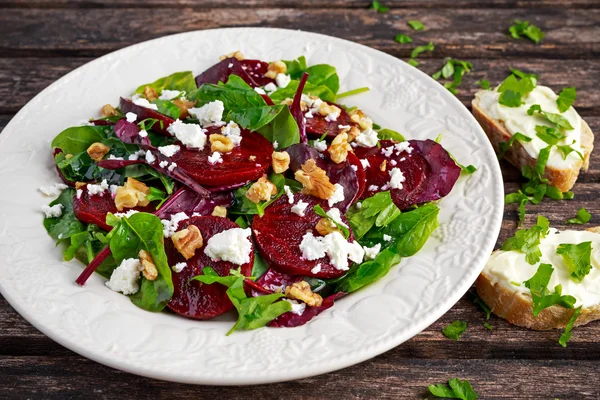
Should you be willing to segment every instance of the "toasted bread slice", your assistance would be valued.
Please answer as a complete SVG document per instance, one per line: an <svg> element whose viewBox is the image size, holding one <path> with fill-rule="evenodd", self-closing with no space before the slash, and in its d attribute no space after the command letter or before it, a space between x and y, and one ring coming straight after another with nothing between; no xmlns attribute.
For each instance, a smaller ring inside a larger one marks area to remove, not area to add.
<svg viewBox="0 0 600 400"><path fill-rule="evenodd" d="M479 296L497 316L505 319L512 324L535 330L548 330L560 328L564 328L574 313L574 309L569 309L556 305L544 309L537 317L533 317L533 306L531 296L520 292L508 282L499 282L483 271L476 281L476 289ZM584 307L574 326L584 325L600 318L600 304L589 307ZM595 227L587 230L596 233L600 233L600 227Z"/></svg>
<svg viewBox="0 0 600 400"><path fill-rule="evenodd" d="M581 139L581 146L583 150L584 159L575 166L570 169L558 169L548 166L546 168L544 177L549 180L550 184L563 192L569 191L575 183L578 177L580 170L587 170L589 165L589 158L593 149L594 135L586 122L582 120ZM499 143L508 141L512 136L501 120L496 120L487 115L481 106L479 95L486 91L480 91L476 93L472 103L472 113L485 131L495 150L499 152ZM531 157L520 143L517 140L508 150L505 154L505 159L520 170L525 165L535 166L537 159Z"/></svg>

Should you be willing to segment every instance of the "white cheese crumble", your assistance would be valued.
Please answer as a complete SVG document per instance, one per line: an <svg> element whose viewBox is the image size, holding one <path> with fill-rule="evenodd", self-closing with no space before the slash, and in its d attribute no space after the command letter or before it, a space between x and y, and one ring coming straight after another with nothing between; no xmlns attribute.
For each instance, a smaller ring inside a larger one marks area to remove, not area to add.
<svg viewBox="0 0 600 400"><path fill-rule="evenodd" d="M368 128L362 132L356 137L354 141L358 146L367 148L371 148L377 145L378 139L377 132L371 129L372 128Z"/></svg>
<svg viewBox="0 0 600 400"><path fill-rule="evenodd" d="M242 140L241 131L240 127L235 122L231 121L227 124L227 125L221 128L221 131L223 135L229 138L232 142L235 147L239 146Z"/></svg>
<svg viewBox="0 0 600 400"><path fill-rule="evenodd" d="M176 145L166 145L168 146L164 146L158 147L159 152L165 156L167 157L171 157L180 151L180 146Z"/></svg>
<svg viewBox="0 0 600 400"><path fill-rule="evenodd" d="M348 225L343 222L341 216L340 210L337 208L331 208L330 210L326 212L326 215L335 222L340 225L348 229Z"/></svg>
<svg viewBox="0 0 600 400"><path fill-rule="evenodd" d="M304 115L305 119L312 119L314 117L312 111L313 110L308 110Z"/></svg>
<svg viewBox="0 0 600 400"><path fill-rule="evenodd" d="M383 236L384 241L391 241L392 239L393 238L389 235L385 234Z"/></svg>
<svg viewBox="0 0 600 400"><path fill-rule="evenodd" d="M351 129L351 126L347 125L338 125L338 129L342 130L345 129L349 129L347 130Z"/></svg>
<svg viewBox="0 0 600 400"><path fill-rule="evenodd" d="M113 198L116 196L116 192L119 187L118 185L110 185L109 188L110 193Z"/></svg>
<svg viewBox="0 0 600 400"><path fill-rule="evenodd" d="M188 110L189 114L198 119L201 125L205 126L221 122L224 110L224 106L223 102L219 100L215 100L206 104L199 108L192 108Z"/></svg>
<svg viewBox="0 0 600 400"><path fill-rule="evenodd" d="M264 95L266 94L265 90L259 87L255 87L254 90L259 94Z"/></svg>
<svg viewBox="0 0 600 400"><path fill-rule="evenodd" d="M144 138L148 137L148 134L146 130L141 129L138 134L140 137Z"/></svg>
<svg viewBox="0 0 600 400"><path fill-rule="evenodd" d="M170 220L163 219L161 222L163 226L163 233L164 237L168 238L172 236L177 230L179 226L179 223L190 218L185 212L180 212L170 216Z"/></svg>
<svg viewBox="0 0 600 400"><path fill-rule="evenodd" d="M294 202L294 197L293 193L290 188L289 186L285 185L284 187L284 191L288 198L288 202L289 204L293 204Z"/></svg>
<svg viewBox="0 0 600 400"><path fill-rule="evenodd" d="M403 187L402 183L405 182L406 178L404 176L402 172L399 168L392 168L389 173L390 175L390 181L388 182L389 186L393 189L402 189Z"/></svg>
<svg viewBox="0 0 600 400"><path fill-rule="evenodd" d="M219 233L211 237L208 241L203 252L214 261L227 261L238 265L242 265L250 262L250 255L252 251L252 243L249 238L251 235L251 228L244 229L240 228L233 228Z"/></svg>
<svg viewBox="0 0 600 400"><path fill-rule="evenodd" d="M358 167L355 165L351 165L351 167L356 173L358 171Z"/></svg>
<svg viewBox="0 0 600 400"><path fill-rule="evenodd" d="M277 84L280 88L284 88L288 86L291 81L291 80L290 76L282 73L278 73L276 76L275 80Z"/></svg>
<svg viewBox="0 0 600 400"><path fill-rule="evenodd" d="M124 158L122 157L117 157L111 154L110 156L109 154L108 160L124 160Z"/></svg>
<svg viewBox="0 0 600 400"><path fill-rule="evenodd" d="M339 109L336 110L328 114L325 118L326 121L333 122L337 121L341 113L341 110Z"/></svg>
<svg viewBox="0 0 600 400"><path fill-rule="evenodd" d="M124 217L128 218L135 214L139 212L139 211L132 209L125 212L118 212L113 214L115 217L120 219L120 218Z"/></svg>
<svg viewBox="0 0 600 400"><path fill-rule="evenodd" d="M264 86L264 90L269 93L271 93L277 90L277 86L273 83L271 82Z"/></svg>
<svg viewBox="0 0 600 400"><path fill-rule="evenodd" d="M215 151L211 156L208 156L208 162L213 165L217 164L218 163L222 163L223 161L221 154L221 153Z"/></svg>
<svg viewBox="0 0 600 400"><path fill-rule="evenodd" d="M148 150L145 154L145 159L147 163L151 164L155 162L156 161L156 157Z"/></svg>
<svg viewBox="0 0 600 400"><path fill-rule="evenodd" d="M368 168L370 165L369 161L367 160L369 159L360 159L360 161L364 169Z"/></svg>
<svg viewBox="0 0 600 400"><path fill-rule="evenodd" d="M303 237L299 247L302 253L303 258L310 261L314 260L319 259L325 256L326 252L326 245L321 237L318 238L314 236L312 232L307 232Z"/></svg>
<svg viewBox="0 0 600 400"><path fill-rule="evenodd" d="M110 279L105 285L115 292L120 292L126 295L134 294L139 291L139 285L140 273L144 268L138 259L131 258L123 260L119 266L112 272Z"/></svg>
<svg viewBox="0 0 600 400"><path fill-rule="evenodd" d="M326 142L327 141L318 139L314 141L313 146L316 150L320 152L323 152L328 149L326 148L328 147Z"/></svg>
<svg viewBox="0 0 600 400"><path fill-rule="evenodd" d="M357 209L360 209L358 210L362 209L362 204L361 202L357 202L355 205Z"/></svg>
<svg viewBox="0 0 600 400"><path fill-rule="evenodd" d="M53 185L49 186L43 186L39 188L39 191L44 195L50 197L55 197L59 196L62 192L64 190L68 188L68 185L67 185L63 183L54 183Z"/></svg>
<svg viewBox="0 0 600 400"><path fill-rule="evenodd" d="M77 199L80 199L83 193L83 190L81 189L79 189L76 191L76 195Z"/></svg>
<svg viewBox="0 0 600 400"><path fill-rule="evenodd" d="M166 168L168 166L169 162L170 161L161 161L159 164L160 167L162 168Z"/></svg>
<svg viewBox="0 0 600 400"><path fill-rule="evenodd" d="M391 166L395 166L397 165L397 161L392 159L391 161L390 159L390 164ZM400 161L404 161L406 159L404 158Z"/></svg>
<svg viewBox="0 0 600 400"><path fill-rule="evenodd" d="M291 212L301 217L305 217L305 211L308 205L308 203L301 200L299 200L297 204L293 205L291 209Z"/></svg>
<svg viewBox="0 0 600 400"><path fill-rule="evenodd" d="M328 256L332 265L339 270L348 270L349 266L348 259L356 263L362 263L365 252L359 243L355 241L351 243L346 240L337 230L323 237L315 237L311 232L307 232L303 237L303 239L299 247L302 252L302 257L308 260L315 260L323 257L326 255Z"/></svg>
<svg viewBox="0 0 600 400"><path fill-rule="evenodd" d="M316 274L320 272L322 268L321 264L319 262L316 266L311 269L311 273Z"/></svg>
<svg viewBox="0 0 600 400"><path fill-rule="evenodd" d="M304 312L306 308L306 303L296 301L296 300L284 298L283 300L286 301L291 304L291 308L290 312L297 315L301 316Z"/></svg>
<svg viewBox="0 0 600 400"><path fill-rule="evenodd" d="M367 189L369 191L379 191L380 188L378 186L374 185L370 185Z"/></svg>
<svg viewBox="0 0 600 400"><path fill-rule="evenodd" d="M328 199L328 203L331 208L334 204L341 202L345 200L344 191L344 187L337 183L333 185L335 190L331 197Z"/></svg>
<svg viewBox="0 0 600 400"><path fill-rule="evenodd" d="M174 170L177 166L178 165L174 162L172 162L168 167L168 171L173 172Z"/></svg>
<svg viewBox="0 0 600 400"><path fill-rule="evenodd" d="M90 195L98 195L103 196L104 192L110 188L106 179L105 179L99 184L89 184L86 186L87 190Z"/></svg>
<svg viewBox="0 0 600 400"><path fill-rule="evenodd" d="M167 131L173 135L187 147L190 148L195 148L203 150L205 146L207 137L204 130L197 124L187 124L178 119L167 127Z"/></svg>
<svg viewBox="0 0 600 400"><path fill-rule="evenodd" d="M53 206L46 205L42 205L42 210L45 215L46 218L57 218L61 216L62 216L62 212L64 207L62 204L57 204Z"/></svg>
<svg viewBox="0 0 600 400"><path fill-rule="evenodd" d="M151 104L147 99L143 98L138 98L132 97L132 102L136 105L146 108L154 110L158 110L158 106L155 104Z"/></svg>
<svg viewBox="0 0 600 400"><path fill-rule="evenodd" d="M142 150L138 150L138 151L130 155L129 154L128 160L138 160L138 159L146 154L146 152Z"/></svg>
<svg viewBox="0 0 600 400"><path fill-rule="evenodd" d="M277 141L274 141L272 145L274 149L277 149L279 145Z"/></svg>
<svg viewBox="0 0 600 400"><path fill-rule="evenodd" d="M160 100L172 100L176 98L181 95L185 94L185 92L183 92L176 90L171 90L163 89L160 96L159 97Z"/></svg>
<svg viewBox="0 0 600 400"><path fill-rule="evenodd" d="M365 252L365 257L368 259L375 259L375 258L379 253L381 248L381 244L379 243L372 247L369 247L363 246L363 248Z"/></svg>
<svg viewBox="0 0 600 400"><path fill-rule="evenodd" d="M125 116L127 121L127 122L134 123L137 119L137 114L136 114L132 112L127 112Z"/></svg>
<svg viewBox="0 0 600 400"><path fill-rule="evenodd" d="M382 148L381 152L387 157L390 157L394 152L397 156L398 155L405 151L409 154L412 153L413 149L410 145L410 143L406 141L404 141L388 147L386 148Z"/></svg>
<svg viewBox="0 0 600 400"><path fill-rule="evenodd" d="M179 273L187 266L187 263L183 262L180 262L171 267L174 272Z"/></svg>

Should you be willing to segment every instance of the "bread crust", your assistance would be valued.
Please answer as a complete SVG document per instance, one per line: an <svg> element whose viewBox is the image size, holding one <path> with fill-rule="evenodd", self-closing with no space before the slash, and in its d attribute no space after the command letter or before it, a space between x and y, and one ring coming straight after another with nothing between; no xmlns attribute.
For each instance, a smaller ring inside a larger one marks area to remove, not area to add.
<svg viewBox="0 0 600 400"><path fill-rule="evenodd" d="M594 135L586 122L582 120L581 139L581 145L583 152L584 160L580 161L576 166L570 169L558 169L548 166L546 167L544 177L549 180L550 184L563 192L569 191L575 183L578 177L580 170L587 170L589 165L589 158L593 148ZM479 95L486 91L478 91L472 101L472 113L482 127L492 144L496 152L499 152L499 143L508 141L512 136L502 121L493 119L485 113L480 105ZM521 170L524 165L528 165L534 167L537 159L531 157L519 141L515 141L513 145L506 152L504 158L518 169Z"/></svg>

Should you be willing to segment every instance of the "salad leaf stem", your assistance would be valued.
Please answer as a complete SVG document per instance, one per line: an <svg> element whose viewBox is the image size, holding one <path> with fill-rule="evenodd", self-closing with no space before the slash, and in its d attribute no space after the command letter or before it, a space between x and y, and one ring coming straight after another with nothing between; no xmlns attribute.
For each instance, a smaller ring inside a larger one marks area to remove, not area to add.
<svg viewBox="0 0 600 400"><path fill-rule="evenodd" d="M296 121L299 129L300 139L301 143L307 144L308 140L306 134L306 129L304 119L304 115L301 109L301 99L304 87L305 86L309 76L308 73L304 72L300 81L296 92L294 96L292 105L290 108L292 115Z"/></svg>
<svg viewBox="0 0 600 400"><path fill-rule="evenodd" d="M75 282L82 287L85 283L94 272L111 253L110 247L106 246L103 250L99 252L97 256L95 257L78 277Z"/></svg>
<svg viewBox="0 0 600 400"><path fill-rule="evenodd" d="M339 99L345 97L356 95L362 93L367 92L370 90L369 87L362 87L360 88L355 89L345 92L341 93L337 95L337 99Z"/></svg>

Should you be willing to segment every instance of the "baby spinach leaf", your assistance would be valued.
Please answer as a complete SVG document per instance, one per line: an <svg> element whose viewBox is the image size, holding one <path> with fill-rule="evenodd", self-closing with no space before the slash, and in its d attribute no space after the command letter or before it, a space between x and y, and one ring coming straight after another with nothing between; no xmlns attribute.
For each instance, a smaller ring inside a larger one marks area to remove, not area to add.
<svg viewBox="0 0 600 400"><path fill-rule="evenodd" d="M103 126L79 126L65 129L54 138L51 144L52 149L59 148L66 154L70 154L74 155L86 151L94 142L102 142L102 140L106 138L110 128Z"/></svg>
<svg viewBox="0 0 600 400"><path fill-rule="evenodd" d="M341 280L337 281L335 288L335 292L342 292L349 293L357 290L380 279L387 274L392 267L400 262L401 258L393 247L382 250L375 259L364 262L344 276Z"/></svg>
<svg viewBox="0 0 600 400"><path fill-rule="evenodd" d="M57 242L68 239L73 235L80 233L85 232L85 225L77 219L73 211L73 198L75 194L75 189L69 188L62 191L58 198L51 202L50 207L58 204L62 205L62 215L57 218L44 218L44 226L50 236Z"/></svg>
<svg viewBox="0 0 600 400"><path fill-rule="evenodd" d="M258 251L256 251L254 255L254 260L252 272L252 276L256 279L259 279L269 268L269 266L266 260L262 257Z"/></svg>
<svg viewBox="0 0 600 400"><path fill-rule="evenodd" d="M316 86L324 86L329 88L332 93L336 94L339 90L339 79L336 68L330 65L326 64L318 64L310 67L305 71L309 73L308 82Z"/></svg>
<svg viewBox="0 0 600 400"><path fill-rule="evenodd" d="M402 142L406 140L403 135L398 132L395 131L390 129L381 129L377 131L378 138L381 140L387 140L385 139L394 140L400 142Z"/></svg>
<svg viewBox="0 0 600 400"><path fill-rule="evenodd" d="M394 238L394 244L399 255L403 257L411 256L417 253L424 245L433 231L439 226L438 220L439 208L435 203L430 203L411 211L401 213L398 217L382 229L382 232Z"/></svg>
<svg viewBox="0 0 600 400"><path fill-rule="evenodd" d="M265 137L272 143L277 142L280 148L286 148L292 145L300 142L299 128L288 107L283 104L281 110L271 124L262 127L259 131Z"/></svg>
<svg viewBox="0 0 600 400"><path fill-rule="evenodd" d="M540 263L537 272L528 280L523 282L526 287L530 289L532 298L533 308L533 316L537 317L541 311L553 305L559 305L566 308L573 308L576 300L573 296L567 295L562 296L562 286L558 285L554 288L554 292L550 292L548 289L549 282L554 269L551 264Z"/></svg>
<svg viewBox="0 0 600 400"><path fill-rule="evenodd" d="M521 229L516 232L514 236L506 240L501 247L502 250L507 251L513 250L520 251L526 254L526 259L529 264L533 265L539 262L542 254L539 246L541 239L545 237L549 230L549 222L544 216L538 216L537 224L528 229Z"/></svg>
<svg viewBox="0 0 600 400"><path fill-rule="evenodd" d="M561 255L565 264L567 267L572 279L580 284L584 277L590 273L592 268L591 261L592 241L576 244L560 244L557 249L557 254Z"/></svg>
<svg viewBox="0 0 600 400"><path fill-rule="evenodd" d="M454 340L459 340L460 336L466 331L467 327L467 322L456 320L442 329L442 333L448 338Z"/></svg>
<svg viewBox="0 0 600 400"><path fill-rule="evenodd" d="M152 102L152 103L157 105L158 110L157 111L174 119L178 119L182 110L174 104L168 100L161 100L159 99Z"/></svg>
<svg viewBox="0 0 600 400"><path fill-rule="evenodd" d="M184 91L189 93L197 88L196 85L193 73L190 71L185 71L181 72L177 72L157 80L151 83L143 84L136 89L135 93L142 94L147 86L151 87L160 94L163 89Z"/></svg>
<svg viewBox="0 0 600 400"><path fill-rule="evenodd" d="M559 343L562 347L566 347L566 343L570 340L571 336L571 333L574 326L574 324L581 313L582 309L582 307L580 306L574 310L574 312L571 318L565 327L564 331L561 335L559 339Z"/></svg>
<svg viewBox="0 0 600 400"><path fill-rule="evenodd" d="M150 253L158 271L158 277L153 281L148 280L143 276L140 289L137 293L130 296L131 301L140 308L150 311L161 311L172 297L174 289L170 270L164 248L163 226L159 218L152 214L140 212L127 217L114 218L110 213L106 222L114 227L107 236L110 241L110 248L113 256L119 265L126 258L138 258L140 250L144 250Z"/></svg>
<svg viewBox="0 0 600 400"><path fill-rule="evenodd" d="M285 61L287 60L282 61L286 64L287 69L287 73L291 79L295 80L299 80L307 69L307 65L305 56L300 56L297 60L293 60Z"/></svg>
<svg viewBox="0 0 600 400"><path fill-rule="evenodd" d="M322 85L316 85L310 82L310 76L303 89L303 93L319 97L320 98L325 101L333 102L337 99L336 95L328 86ZM298 88L299 82L298 80L293 80L284 88L280 88L274 92L270 93L269 97L276 103L278 103L289 98L293 98Z"/></svg>
<svg viewBox="0 0 600 400"><path fill-rule="evenodd" d="M379 219L378 227L382 227L390 223L400 214L400 210L394 205L389 191L377 193L361 202L361 209L354 206L348 211L346 215L355 237L359 240L376 225L377 220ZM380 214L385 215L379 218Z"/></svg>

